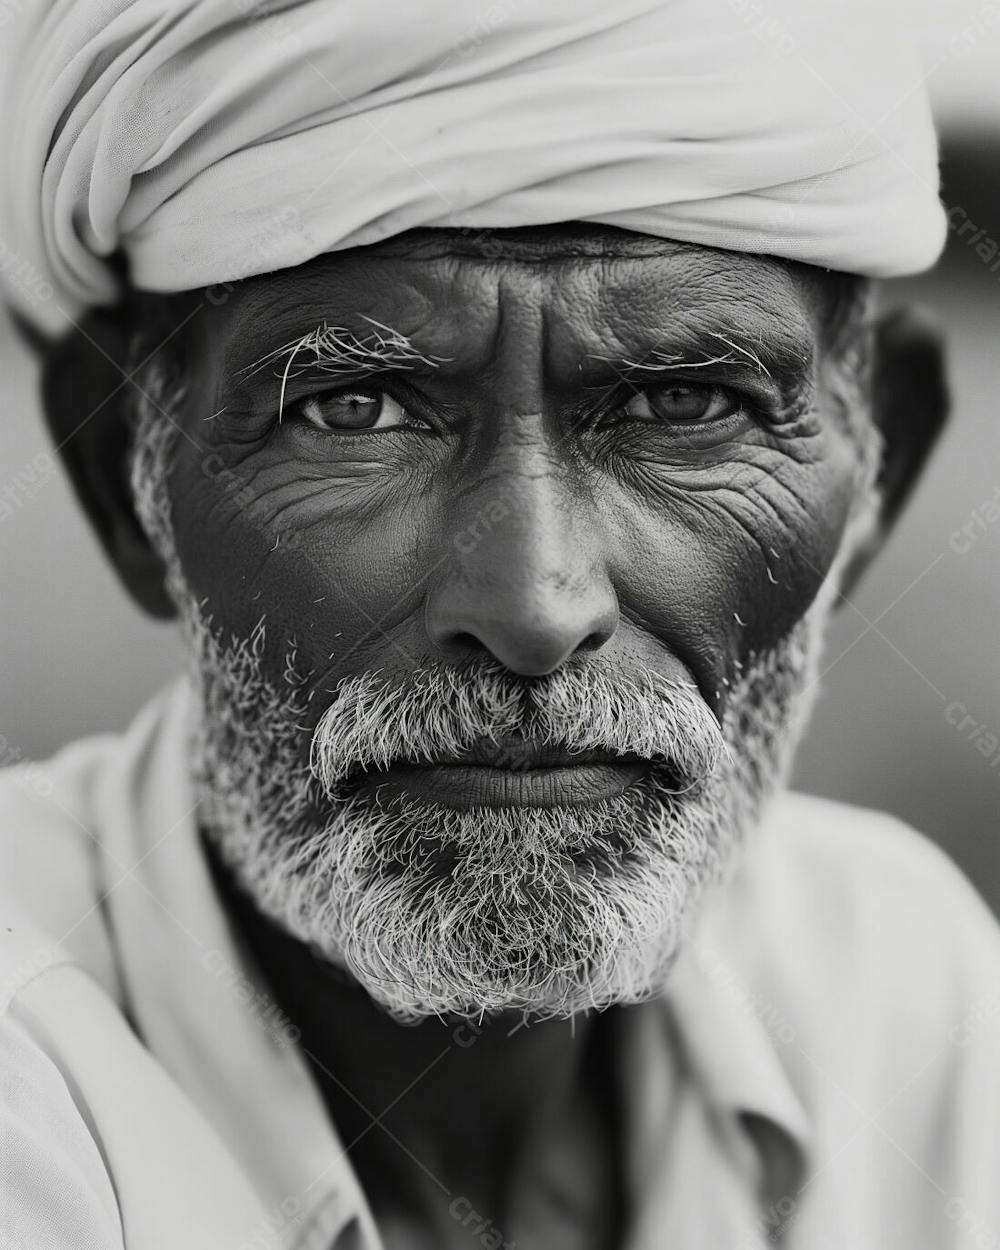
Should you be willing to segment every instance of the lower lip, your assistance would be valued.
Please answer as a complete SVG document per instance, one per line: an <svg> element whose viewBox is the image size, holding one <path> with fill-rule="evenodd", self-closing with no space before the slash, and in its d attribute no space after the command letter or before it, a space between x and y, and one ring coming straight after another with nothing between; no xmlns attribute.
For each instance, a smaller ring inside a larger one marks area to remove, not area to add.
<svg viewBox="0 0 1000 1250"><path fill-rule="evenodd" d="M397 765L365 779L363 787L375 790L381 795L421 799L454 809L493 807L517 808L573 806L593 803L618 796L648 773L650 765L645 761L625 764L585 764L517 771L487 766L443 765L425 766Z"/></svg>

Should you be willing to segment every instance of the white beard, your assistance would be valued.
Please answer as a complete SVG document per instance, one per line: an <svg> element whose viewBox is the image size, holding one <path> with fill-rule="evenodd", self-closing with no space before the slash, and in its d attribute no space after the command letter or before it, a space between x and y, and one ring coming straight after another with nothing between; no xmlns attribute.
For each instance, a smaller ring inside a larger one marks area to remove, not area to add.
<svg viewBox="0 0 1000 1250"><path fill-rule="evenodd" d="M250 638L223 643L181 574L170 521L167 476L173 429L149 404L141 407L131 474L137 510L164 563L188 642L199 709L191 751L201 826L259 910L324 959L344 967L394 1018L409 1022L433 1014L470 1017L513 1009L536 1018L560 1017L646 997L662 986L706 886L719 880L771 795L782 786L813 700L823 631L850 543L845 542L834 568L804 619L773 650L753 658L731 690L721 728L697 690L646 671L631 677L590 662L525 682L491 659L463 667L432 665L396 684L369 672L343 680L317 725L306 766L303 724L313 695L290 654L281 687L262 675L263 621ZM351 787L355 768L464 750L477 735L497 736L515 730L571 750L597 747L666 759L621 795L585 806L453 809L429 802L381 799Z"/></svg>

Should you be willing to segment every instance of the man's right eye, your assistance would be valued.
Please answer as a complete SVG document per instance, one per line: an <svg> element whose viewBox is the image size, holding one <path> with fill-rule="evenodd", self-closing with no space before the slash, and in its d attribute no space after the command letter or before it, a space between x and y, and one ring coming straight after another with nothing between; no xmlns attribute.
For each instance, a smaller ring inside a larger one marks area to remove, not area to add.
<svg viewBox="0 0 1000 1250"><path fill-rule="evenodd" d="M424 423L413 417L395 400L380 388L354 388L312 395L289 406L288 411L301 417L317 428L330 431L358 431L424 427Z"/></svg>

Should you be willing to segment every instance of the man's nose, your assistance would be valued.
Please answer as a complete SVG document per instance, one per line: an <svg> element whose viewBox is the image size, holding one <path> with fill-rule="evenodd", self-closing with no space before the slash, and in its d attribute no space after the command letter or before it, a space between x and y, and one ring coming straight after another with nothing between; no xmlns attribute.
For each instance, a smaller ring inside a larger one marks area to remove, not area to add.
<svg viewBox="0 0 1000 1250"><path fill-rule="evenodd" d="M464 492L453 513L454 528L449 534L440 576L434 580L426 601L426 628L432 642L443 654L463 659L471 649L485 649L509 670L524 676L541 676L558 668L577 651L599 649L615 634L619 620L619 603L608 572L596 502L579 483L570 483L552 456L542 448L517 448L503 455L473 490Z"/></svg>

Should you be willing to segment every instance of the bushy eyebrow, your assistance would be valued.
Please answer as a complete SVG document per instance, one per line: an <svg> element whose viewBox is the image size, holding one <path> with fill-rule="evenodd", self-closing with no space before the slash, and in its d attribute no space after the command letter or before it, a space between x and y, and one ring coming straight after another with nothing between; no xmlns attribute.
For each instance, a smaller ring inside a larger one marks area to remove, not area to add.
<svg viewBox="0 0 1000 1250"><path fill-rule="evenodd" d="M344 326L332 326L324 320L298 338L268 352L238 371L238 375L248 378L269 366L280 367L281 387L278 410L279 421L282 415L285 391L289 379L306 374L326 374L334 376L350 376L369 371L388 370L411 370L419 367L435 369L452 358L429 355L418 350L407 336L395 329L362 314L362 319L372 326L371 332L361 338Z"/></svg>

